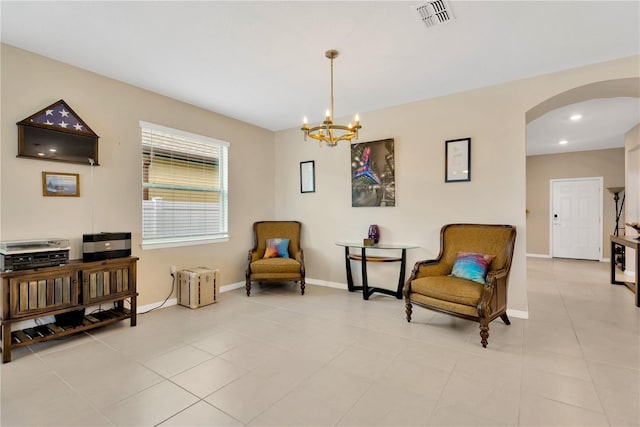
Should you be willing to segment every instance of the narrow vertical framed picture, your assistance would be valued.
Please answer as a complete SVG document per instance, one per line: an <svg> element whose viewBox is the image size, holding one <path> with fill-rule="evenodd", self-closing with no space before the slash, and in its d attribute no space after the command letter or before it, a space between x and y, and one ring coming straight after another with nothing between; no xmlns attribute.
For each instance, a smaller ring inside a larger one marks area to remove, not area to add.
<svg viewBox="0 0 640 427"><path fill-rule="evenodd" d="M79 174L55 172L42 172L42 184L43 196L48 197L80 197L80 187Z"/></svg>
<svg viewBox="0 0 640 427"><path fill-rule="evenodd" d="M311 161L306 161L300 162L300 189L301 193L311 193L315 192L315 163L312 159Z"/></svg>
<svg viewBox="0 0 640 427"><path fill-rule="evenodd" d="M461 138L463 139L447 140L445 143L445 182L466 182L471 180L471 138Z"/></svg>

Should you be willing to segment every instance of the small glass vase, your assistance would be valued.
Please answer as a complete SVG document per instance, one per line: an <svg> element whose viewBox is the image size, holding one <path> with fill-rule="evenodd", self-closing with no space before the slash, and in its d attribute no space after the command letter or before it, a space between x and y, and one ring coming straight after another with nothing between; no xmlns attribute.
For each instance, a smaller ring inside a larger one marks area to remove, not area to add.
<svg viewBox="0 0 640 427"><path fill-rule="evenodd" d="M370 226L368 232L368 238L373 240L374 244L378 244L380 237L380 233L379 226L374 224Z"/></svg>

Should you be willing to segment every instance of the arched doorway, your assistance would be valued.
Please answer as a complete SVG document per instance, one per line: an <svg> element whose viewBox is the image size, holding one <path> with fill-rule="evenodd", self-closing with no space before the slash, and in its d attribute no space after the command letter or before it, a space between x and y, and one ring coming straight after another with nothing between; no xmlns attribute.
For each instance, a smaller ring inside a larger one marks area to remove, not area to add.
<svg viewBox="0 0 640 427"><path fill-rule="evenodd" d="M615 98L621 99L623 98L630 99L632 105L638 108L637 98L640 98L640 78L626 78L597 82L574 88L556 95L542 102L526 112L526 121L527 125L548 113L575 104L598 100L608 101ZM527 240L527 254L532 255L551 255L551 215L549 211L550 194L546 194L537 200L546 202L547 206L536 206L534 219L530 221L530 215L527 215L527 234L533 238ZM626 166L620 172L619 185L625 186L625 181L629 190L637 183L631 181L638 179L637 162L636 156L640 149L628 146L624 149L624 153ZM613 194L609 194L605 189L604 195L605 199L604 215L606 216L602 244L606 251L604 258L607 259L610 255L608 249L608 235L612 233L614 227L610 227L615 217L615 209L613 205ZM625 211L630 217L637 216L640 211L640 198L637 190L635 191L627 191L625 195ZM545 240L546 249L543 253L534 251L530 252L530 246L535 246L533 236L538 240L537 248L544 247L539 241ZM527 210L534 209L530 204L530 186L528 181ZM630 129L621 129L622 135ZM640 145L640 141L636 141L635 145ZM637 113L634 117L640 117ZM636 125L639 120L635 120Z"/></svg>

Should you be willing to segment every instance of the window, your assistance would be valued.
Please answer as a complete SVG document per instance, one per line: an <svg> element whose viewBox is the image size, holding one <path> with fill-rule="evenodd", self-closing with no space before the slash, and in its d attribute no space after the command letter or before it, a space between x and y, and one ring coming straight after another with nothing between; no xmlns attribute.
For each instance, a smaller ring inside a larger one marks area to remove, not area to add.
<svg viewBox="0 0 640 427"><path fill-rule="evenodd" d="M215 139L140 121L142 145L142 245L144 249L225 241L228 239L228 191L227 180L228 158L228 143Z"/></svg>

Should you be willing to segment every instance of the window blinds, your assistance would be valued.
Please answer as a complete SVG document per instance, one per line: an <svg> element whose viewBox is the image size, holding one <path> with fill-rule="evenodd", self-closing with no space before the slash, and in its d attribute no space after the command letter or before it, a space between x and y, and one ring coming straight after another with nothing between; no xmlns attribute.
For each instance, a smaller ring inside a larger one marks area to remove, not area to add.
<svg viewBox="0 0 640 427"><path fill-rule="evenodd" d="M228 157L228 143L210 138L145 122L140 122L142 138L142 218L143 222L142 239L143 248L160 247L189 244L204 243L228 239L228 194L227 179Z"/></svg>

